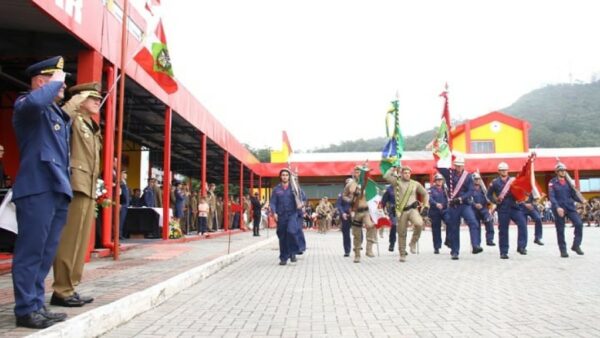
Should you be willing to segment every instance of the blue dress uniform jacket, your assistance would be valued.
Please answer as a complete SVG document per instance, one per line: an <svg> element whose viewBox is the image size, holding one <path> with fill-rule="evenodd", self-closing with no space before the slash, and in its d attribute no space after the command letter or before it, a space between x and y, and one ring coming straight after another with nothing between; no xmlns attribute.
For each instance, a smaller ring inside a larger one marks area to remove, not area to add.
<svg viewBox="0 0 600 338"><path fill-rule="evenodd" d="M277 233L279 240L279 246L280 252L279 259L283 262L285 262L298 252L298 246L297 239L295 235L298 229L298 212L296 205L295 198L292 192L291 185L284 188L282 184L278 184L273 190L270 200L270 207L272 212L278 216L277 225Z"/></svg>
<svg viewBox="0 0 600 338"><path fill-rule="evenodd" d="M41 309L44 305L44 282L54 259L63 227L66 221L68 205L72 195L69 170L69 142L71 121L69 116L53 102L63 85L62 82L52 81L18 98L14 106L13 123L20 152L20 163L13 190L13 200L17 209L17 219L19 232L15 245L12 272L15 301L15 316L23 316Z"/></svg>
<svg viewBox="0 0 600 338"><path fill-rule="evenodd" d="M350 238L351 220L350 216L351 208L351 203L344 200L341 193L339 193L336 202L336 206L335 206L338 211L340 215L341 225L341 229L343 237L343 246L345 255L349 255L351 250L351 236ZM346 213L346 219L342 216Z"/></svg>
<svg viewBox="0 0 600 338"><path fill-rule="evenodd" d="M575 202L582 202L577 196L574 190L565 179L560 179L555 177L550 180L548 187L549 196L552 206L552 211L555 217L555 223L559 248L562 252L566 252L566 245L564 233L565 223L565 217L559 217L557 210L557 208L561 208L564 210L564 214L572 221L574 228L574 238L572 248L580 247L582 240L583 224L579 215L576 211Z"/></svg>
<svg viewBox="0 0 600 338"><path fill-rule="evenodd" d="M440 187L432 186L429 190L429 207L428 215L432 223L432 236L434 249L440 249L442 244L441 230L442 220L447 224L449 220L449 214L447 210L448 206L448 198L444 187ZM437 208L437 203L442 204L442 208L441 210ZM446 238L448 238L448 226L446 229Z"/></svg>
<svg viewBox="0 0 600 338"><path fill-rule="evenodd" d="M499 247L501 255L508 254L509 246L509 225L511 218L517 226L518 230L518 234L517 249L525 249L527 245L527 224L525 215L523 209L523 205L516 202L514 197L509 190L504 197L502 201L498 201L497 197L500 195L504 187L508 181L508 177L505 181L500 177L496 177L490 184L487 194L488 199L497 205L499 229Z"/></svg>
<svg viewBox="0 0 600 338"><path fill-rule="evenodd" d="M541 217L536 207L535 202L533 195L530 195L526 203L533 205L531 210L525 207L524 210L525 215L531 218L535 224L534 233L534 240L541 240L543 237L543 226Z"/></svg>
<svg viewBox="0 0 600 338"><path fill-rule="evenodd" d="M20 154L20 164L13 188L13 201L22 197L51 191L64 194L72 198L69 168L69 143L71 120L67 113L60 108L54 103L54 99L64 83L53 81L18 98L14 104L13 124L17 138Z"/></svg>
<svg viewBox="0 0 600 338"><path fill-rule="evenodd" d="M448 241L450 244L452 256L458 256L460 249L460 230L461 216L465 221L469 228L471 244L474 249L480 247L481 240L480 235L480 228L470 205L471 199L473 192L473 181L471 175L468 174L458 192L453 198L460 199L460 203L448 207ZM440 174L444 176L446 184L451 188L450 195L453 189L457 186L461 176L455 169L443 168L437 168Z"/></svg>
<svg viewBox="0 0 600 338"><path fill-rule="evenodd" d="M155 206L155 201L154 190L149 186L147 186L143 191L142 199L144 204L144 206L154 208Z"/></svg>

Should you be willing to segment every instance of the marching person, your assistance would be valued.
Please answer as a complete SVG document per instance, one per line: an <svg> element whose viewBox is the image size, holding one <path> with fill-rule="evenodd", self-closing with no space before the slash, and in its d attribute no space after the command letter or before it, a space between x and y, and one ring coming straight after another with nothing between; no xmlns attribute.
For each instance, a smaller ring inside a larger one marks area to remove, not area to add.
<svg viewBox="0 0 600 338"><path fill-rule="evenodd" d="M100 152L102 145L100 129L99 125L94 121L93 117L99 114L102 97L100 93L100 83L93 82L78 85L70 88L71 98L63 107L73 121L71 136L71 183L73 191L73 198L68 209L67 219L53 265L54 279L53 287L54 291L50 303L57 306L72 307L79 307L92 302L94 298L80 295L74 290L81 281L95 210L96 186L100 171Z"/></svg>
<svg viewBox="0 0 600 338"><path fill-rule="evenodd" d="M331 217L332 211L329 206L330 206L326 197L322 197L318 205L315 210L317 214L318 224L318 229L319 233L325 234L328 230L328 223L331 222Z"/></svg>
<svg viewBox="0 0 600 338"><path fill-rule="evenodd" d="M427 190L418 182L411 179L411 168L403 165L400 169L400 176L397 172L398 167L392 167L384 174L383 178L393 186L396 203L396 209L398 240L398 244L400 256L400 262L405 262L407 254L406 249L406 242L408 221L413 225L413 232L409 247L412 254L416 254L416 245L420 237L423 225L423 219L418 210L419 204L418 195L424 201L429 201L429 196ZM427 209L423 211L427 215Z"/></svg>
<svg viewBox="0 0 600 338"><path fill-rule="evenodd" d="M389 246L388 251L393 252L395 247L397 232L397 223L396 210L394 189L393 185L389 185L383 195L380 203L388 216L390 220L391 224L389 238Z"/></svg>
<svg viewBox="0 0 600 338"><path fill-rule="evenodd" d="M555 222L558 244L562 258L568 257L564 233L565 225L565 217L567 217L572 221L574 228L574 238L571 250L582 256L584 253L581 249L582 238L583 234L583 224L578 213L576 211L575 202L585 203L587 202L575 189L567 180L567 175L566 166L562 163L558 163L555 167L556 176L549 182L548 190Z"/></svg>
<svg viewBox="0 0 600 338"><path fill-rule="evenodd" d="M498 166L498 170L499 176L492 181L489 186L487 196L490 201L495 204L498 214L500 259L508 259L509 241L509 225L511 218L518 228L518 234L517 251L522 255L527 255L527 224L522 204L517 202L510 191L510 185L514 179L509 177L508 173L509 167L507 163L501 162Z"/></svg>
<svg viewBox="0 0 600 338"><path fill-rule="evenodd" d="M341 221L341 230L343 239L344 257L349 257L351 249L351 245L350 230L351 226L350 211L351 207L350 203L346 201L342 198L342 194L340 193L336 201L336 207L340 215ZM350 179L346 179L346 183L349 183Z"/></svg>
<svg viewBox="0 0 600 338"><path fill-rule="evenodd" d="M484 223L485 228L486 246L495 246L494 239L494 227L493 218L489 211L488 206L488 200L486 195L483 190L482 185L482 181L481 177L479 173L472 174L474 183L473 198L472 208L477 221L479 224Z"/></svg>
<svg viewBox="0 0 600 338"><path fill-rule="evenodd" d="M18 235L16 239L12 265L12 275L15 304L16 326L39 329L48 327L66 318L66 313L50 313L44 305L44 282L54 259L62 230L67 218L68 205L73 195L70 180L70 161L69 157L71 117L55 103L64 97L66 73L63 72L64 60L60 55L37 63L27 68L25 72L31 80L31 91L17 98L14 105L13 124L19 149L19 168L13 188L12 200L16 206L16 216L18 224Z"/></svg>
<svg viewBox="0 0 600 338"><path fill-rule="evenodd" d="M428 215L431 220L432 234L434 254L438 254L442 244L441 229L443 220L447 228L449 220L448 207L448 199L447 192L444 186L444 177L437 172L434 177L434 184L429 190L429 207ZM448 231L446 231L446 241L448 236Z"/></svg>
<svg viewBox="0 0 600 338"><path fill-rule="evenodd" d="M437 167L438 171L442 174L449 189L448 226L449 243L451 248L451 260L458 260L460 248L460 231L461 217L468 225L473 254L481 253L483 250L480 245L481 241L480 233L480 229L470 204L473 191L473 184L471 176L465 169L465 159L461 156L456 156L453 163L454 167L453 169Z"/></svg>
<svg viewBox="0 0 600 338"><path fill-rule="evenodd" d="M350 203L352 206L351 219L352 217L351 227L353 239L354 259L354 263L360 263L361 254L362 228L366 227L366 237L367 241L366 250L366 256L371 257L375 257L375 256L372 250L373 245L376 241L376 229L369 214L367 201L363 192L361 182L359 182L361 171L370 169L356 166L351 179L345 186L342 196L345 202Z"/></svg>
<svg viewBox="0 0 600 338"><path fill-rule="evenodd" d="M271 212L277 224L277 235L279 239L279 265L286 265L288 260L295 263L297 260L296 255L298 252L298 246L296 234L300 226L298 223L298 210L294 194L290 185L291 171L286 168L280 170L279 174L280 182L273 190L270 200L270 206Z"/></svg>

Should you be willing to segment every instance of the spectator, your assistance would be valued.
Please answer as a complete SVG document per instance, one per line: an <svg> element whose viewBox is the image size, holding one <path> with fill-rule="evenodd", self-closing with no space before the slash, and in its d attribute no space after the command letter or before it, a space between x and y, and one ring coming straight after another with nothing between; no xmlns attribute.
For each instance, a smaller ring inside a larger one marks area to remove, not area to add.
<svg viewBox="0 0 600 338"><path fill-rule="evenodd" d="M131 206L134 207L142 207L143 205L143 201L141 197L141 191L139 188L135 188L134 190L133 188L133 194L131 200Z"/></svg>
<svg viewBox="0 0 600 338"><path fill-rule="evenodd" d="M198 233L199 235L203 235L207 230L208 214L209 216L210 207L207 201L207 200L206 196L202 196L199 201L199 203L197 207L198 213Z"/></svg>

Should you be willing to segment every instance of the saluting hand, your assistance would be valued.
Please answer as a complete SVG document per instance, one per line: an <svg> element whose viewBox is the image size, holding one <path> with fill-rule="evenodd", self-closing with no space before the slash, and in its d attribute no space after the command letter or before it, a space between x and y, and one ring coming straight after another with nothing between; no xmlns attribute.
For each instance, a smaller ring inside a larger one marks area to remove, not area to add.
<svg viewBox="0 0 600 338"><path fill-rule="evenodd" d="M49 81L52 81L65 82L66 73L65 72L61 70L56 70L52 75Z"/></svg>

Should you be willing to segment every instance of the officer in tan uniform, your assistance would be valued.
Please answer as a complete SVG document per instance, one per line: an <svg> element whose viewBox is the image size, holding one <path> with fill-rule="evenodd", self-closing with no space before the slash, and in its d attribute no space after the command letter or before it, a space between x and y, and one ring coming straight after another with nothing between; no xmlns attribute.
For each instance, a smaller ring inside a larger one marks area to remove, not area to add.
<svg viewBox="0 0 600 338"><path fill-rule="evenodd" d="M428 203L429 197L425 188L418 182L411 179L411 168L407 166L403 166L400 170L400 176L398 176L397 167L390 168L383 176L394 188L396 204L398 243L400 255L400 261L405 263L407 254L406 249L407 225L409 221L413 226L413 234L409 245L411 253L416 254L416 244L419 240L423 225L423 220L418 210L419 202L416 195L419 195L425 203ZM428 210L424 210L425 215Z"/></svg>
<svg viewBox="0 0 600 338"><path fill-rule="evenodd" d="M315 210L316 214L317 212L318 233L327 233L328 229L327 223L330 222L332 215L332 210L328 201L326 197L323 196Z"/></svg>
<svg viewBox="0 0 600 338"><path fill-rule="evenodd" d="M217 206L217 200L216 195L214 191L216 187L215 183L210 183L208 187L207 194L207 201L210 207L208 219L208 232L214 232L218 229Z"/></svg>
<svg viewBox="0 0 600 338"><path fill-rule="evenodd" d="M367 202L362 190L359 180L362 168L360 166L356 166L351 179L345 186L342 195L343 200L352 204L351 215L352 220L351 224L353 240L353 247L355 256L354 260L355 264L360 262L360 256L362 236L362 231L363 225L366 229L366 237L367 241L366 252L366 256L370 257L374 257L372 249L373 245L376 241L376 229L370 217Z"/></svg>
<svg viewBox="0 0 600 338"><path fill-rule="evenodd" d="M91 117L99 113L102 97L100 93L100 83L93 82L78 85L68 89L73 97L61 108L69 114L73 122L71 133L71 152L70 156L71 164L71 183L73 190L73 198L68 208L67 221L62 233L57 253L53 264L54 280L53 287L54 291L50 304L69 307L78 307L92 302L93 298L80 295L75 291L75 287L80 283L82 276L84 263L95 213L96 184L100 171L101 132L99 126Z"/></svg>

